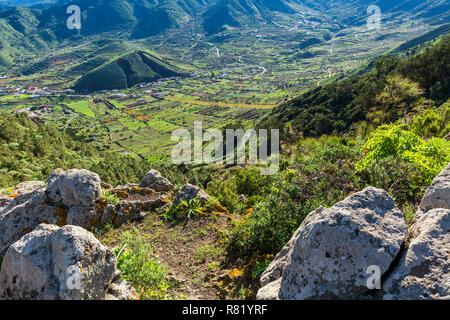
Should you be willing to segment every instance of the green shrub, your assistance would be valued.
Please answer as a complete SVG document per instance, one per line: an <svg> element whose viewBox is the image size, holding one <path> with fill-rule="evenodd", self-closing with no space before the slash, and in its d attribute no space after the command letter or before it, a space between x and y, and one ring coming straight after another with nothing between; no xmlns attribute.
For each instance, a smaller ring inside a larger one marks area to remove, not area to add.
<svg viewBox="0 0 450 320"><path fill-rule="evenodd" d="M373 108L377 111L368 115L367 118L372 120L374 123L379 124L388 123L404 116L405 114L413 109L415 105L419 103L421 94L423 96L423 90L419 88L419 84L408 79L398 75L394 75L387 78L386 85L382 92L377 96L376 103Z"/></svg>
<svg viewBox="0 0 450 320"><path fill-rule="evenodd" d="M125 232L122 237L122 246L113 250L117 258L117 267L122 273L122 279L127 281L136 289L139 294L141 299L167 299L171 297L167 292L170 286L166 280L167 272L167 267L161 264L155 259L150 258L153 252L152 248L139 234L138 230L135 229L131 232Z"/></svg>
<svg viewBox="0 0 450 320"><path fill-rule="evenodd" d="M255 279L259 278L261 275L267 268L271 262L271 260L265 259L263 262L257 261L254 269L252 273L252 278Z"/></svg>
<svg viewBox="0 0 450 320"><path fill-rule="evenodd" d="M268 184L270 180L270 176L266 175L261 175L259 170L255 169L249 170L242 170L236 171L234 181L236 185L236 190L237 194L243 194L247 196L252 196L257 195L262 193L264 187Z"/></svg>
<svg viewBox="0 0 450 320"><path fill-rule="evenodd" d="M49 124L37 124L30 120L26 113L14 115L0 113L0 186L5 187L11 186L26 180L45 180L54 169L61 168L65 170L74 168L85 169L98 173L102 181L112 184L121 184L135 182L142 178L148 170L148 165L142 160L129 156L124 156L107 151L102 151L86 141L78 140L84 137L75 137L65 132L60 132L56 126Z"/></svg>
<svg viewBox="0 0 450 320"><path fill-rule="evenodd" d="M173 203L165 213L166 218L170 221L176 221L177 218L182 216L190 219L194 216L203 213L201 209L202 209L202 204L201 200L197 198L193 198L188 201L183 200L177 204Z"/></svg>
<svg viewBox="0 0 450 320"><path fill-rule="evenodd" d="M253 211L238 221L230 232L230 250L246 256L265 253L275 254L282 248L309 213L322 205L329 206L343 199L347 194L345 185L352 181L353 177L351 168L339 170L335 166L330 164L321 166L320 170L308 165L297 170L288 170L276 176L272 185L265 195L264 200L256 204Z"/></svg>
<svg viewBox="0 0 450 320"><path fill-rule="evenodd" d="M443 137L450 132L450 106L444 105L441 112L437 112L433 110L427 110L421 114L415 117L409 125L410 130L416 134L422 137L428 138L435 137Z"/></svg>
<svg viewBox="0 0 450 320"><path fill-rule="evenodd" d="M236 186L233 183L233 181L227 180L228 181L217 180L209 181L206 191L209 195L213 196L224 206L231 212L234 212L238 208L239 204L239 199L238 201L239 195L235 191Z"/></svg>
<svg viewBox="0 0 450 320"><path fill-rule="evenodd" d="M106 201L109 204L117 204L119 200L119 199L116 195L103 190L102 192L102 196Z"/></svg>
<svg viewBox="0 0 450 320"><path fill-rule="evenodd" d="M426 141L411 131L405 130L405 125L383 125L370 134L368 141L364 144L361 150L364 154L363 158L356 163L356 169L360 171L364 170L383 159L390 157L394 160L413 164L423 177L418 183L425 185L429 185L435 176L447 165L450 160L450 142L443 139L435 138Z"/></svg>

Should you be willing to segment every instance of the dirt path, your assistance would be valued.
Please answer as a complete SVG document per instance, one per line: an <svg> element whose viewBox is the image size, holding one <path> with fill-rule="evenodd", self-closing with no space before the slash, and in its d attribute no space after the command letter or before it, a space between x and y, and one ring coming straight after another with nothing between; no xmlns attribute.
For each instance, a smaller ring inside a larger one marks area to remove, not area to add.
<svg viewBox="0 0 450 320"><path fill-rule="evenodd" d="M232 216L222 212L210 212L203 214L198 214L190 219L184 218L180 219L175 222L164 219L160 212L147 212L146 216L142 221L130 222L109 230L99 236L100 241L105 245L111 248L119 246L122 233L137 227L140 234L154 249L153 256L162 264L167 266L168 270L167 279L176 285L168 290L175 297L184 297L191 300L206 299L221 299L221 293L216 281L222 276L229 273L229 268L226 251L227 239L226 235L232 226ZM129 195L125 198L121 197L123 201L144 201L154 200L157 196L166 197L164 193Z"/></svg>

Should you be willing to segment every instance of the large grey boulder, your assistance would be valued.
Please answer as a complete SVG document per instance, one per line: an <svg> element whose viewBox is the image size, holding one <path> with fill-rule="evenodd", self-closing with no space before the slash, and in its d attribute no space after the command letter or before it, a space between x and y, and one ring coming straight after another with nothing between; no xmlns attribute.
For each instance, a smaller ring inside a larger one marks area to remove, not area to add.
<svg viewBox="0 0 450 320"><path fill-rule="evenodd" d="M182 201L189 201L192 199L196 198L204 202L208 201L211 197L203 190L200 187L187 183L180 189L176 196L175 204L177 204L181 202Z"/></svg>
<svg viewBox="0 0 450 320"><path fill-rule="evenodd" d="M297 240L302 228L298 228L292 237L275 257L274 259L261 276L260 281L261 286L263 287L274 281L282 277L282 272L288 261L293 252L295 243ZM309 214L305 220L306 220L325 210L324 206L319 208ZM281 282L278 283L281 285Z"/></svg>
<svg viewBox="0 0 450 320"><path fill-rule="evenodd" d="M23 198L30 194L34 191L44 186L44 181L26 181L22 182L11 188L6 189L7 193L0 192L0 212L17 197L21 197Z"/></svg>
<svg viewBox="0 0 450 320"><path fill-rule="evenodd" d="M10 245L35 228L42 223L55 224L60 226L68 224L68 220L72 224L81 226L85 228L91 228L93 222L98 222L95 203L101 196L100 180L97 174L86 170L70 170L66 172L58 168L50 175L46 181L46 185L43 183L38 183L29 188L29 192L23 192L16 197L0 210L0 254L4 252Z"/></svg>
<svg viewBox="0 0 450 320"><path fill-rule="evenodd" d="M0 273L0 295L5 299L24 299L43 300L64 299L68 300L91 299L104 299L116 269L116 259L113 253L102 245L91 233L80 227L72 226L65 226L61 228L55 225L41 224L36 229L24 236L10 247L5 255Z"/></svg>
<svg viewBox="0 0 450 320"><path fill-rule="evenodd" d="M4 194L0 192L0 211L4 209L13 199Z"/></svg>
<svg viewBox="0 0 450 320"><path fill-rule="evenodd" d="M362 294L368 291L369 267L378 266L381 275L385 273L398 253L407 231L407 227L402 214L386 191L370 187L352 195L328 209L320 208L307 216L285 249L285 254L279 256L262 276L264 283L270 282L258 292L257 299L357 299ZM278 293L274 289L278 285L272 279L281 274L281 280Z"/></svg>
<svg viewBox="0 0 450 320"><path fill-rule="evenodd" d="M406 244L407 248L403 253L400 260L393 271L383 284L384 299L414 299L450 299L450 209L432 209L425 214L413 225L408 234Z"/></svg>
<svg viewBox="0 0 450 320"><path fill-rule="evenodd" d="M101 219L101 213L99 213L97 208L93 206L94 207L77 206L73 206L67 211L67 216L66 225L74 225L82 227L88 230L91 230L100 225Z"/></svg>
<svg viewBox="0 0 450 320"><path fill-rule="evenodd" d="M153 189L156 191L169 191L173 189L174 187L170 182L169 180L164 177L157 171L153 169L151 169L144 177L139 183L139 187L143 188L145 187Z"/></svg>
<svg viewBox="0 0 450 320"><path fill-rule="evenodd" d="M112 283L109 285L105 300L138 300L139 297L135 289L127 282L121 279L121 273L118 269L114 274Z"/></svg>
<svg viewBox="0 0 450 320"><path fill-rule="evenodd" d="M415 220L419 220L421 216L425 214L430 210L436 208L441 208L450 209L450 162L435 178L427 190L421 202L418 210L416 214Z"/></svg>
<svg viewBox="0 0 450 320"><path fill-rule="evenodd" d="M281 300L280 297L280 291L282 278L281 277L267 284L260 289L258 291L257 296L257 300Z"/></svg>
<svg viewBox="0 0 450 320"><path fill-rule="evenodd" d="M67 172L56 170L46 179L47 185L46 191L52 202L60 203L60 202L69 207L74 206L87 206L85 207L93 206L97 200L101 197L101 182L98 174L82 169L80 170L76 169L67 170Z"/></svg>
<svg viewBox="0 0 450 320"><path fill-rule="evenodd" d="M32 230L41 223L46 222L56 224L61 218L63 211L55 206L48 204L47 196L45 193L45 188L42 187L28 194L16 197L13 201L8 204L4 209L0 211L0 255L13 243Z"/></svg>

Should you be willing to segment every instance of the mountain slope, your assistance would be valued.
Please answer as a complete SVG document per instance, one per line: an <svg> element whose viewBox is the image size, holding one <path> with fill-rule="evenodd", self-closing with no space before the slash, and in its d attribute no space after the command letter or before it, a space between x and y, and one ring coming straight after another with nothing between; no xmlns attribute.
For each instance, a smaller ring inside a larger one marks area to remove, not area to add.
<svg viewBox="0 0 450 320"><path fill-rule="evenodd" d="M382 19L401 18L416 19L421 18L426 19L437 24L448 22L450 17L450 4L448 1L432 0L401 0L397 1L387 0L308 0L306 3L309 8L328 13L332 17L343 23L350 25L358 24L365 24L367 18L370 14L367 12L369 5L376 5L380 7Z"/></svg>
<svg viewBox="0 0 450 320"><path fill-rule="evenodd" d="M164 77L179 76L183 76L183 71L174 66L166 63L160 59L148 53L140 51L136 51L122 56L99 67L86 74L78 80L74 87L79 90L95 90L128 88L142 82L150 82Z"/></svg>
<svg viewBox="0 0 450 320"><path fill-rule="evenodd" d="M394 56L384 56L374 61L375 70L354 78L343 80L313 89L277 107L260 119L258 127L263 128L284 128L288 124L297 132L303 132L303 136L320 136L324 134L348 132L354 124L364 120L377 124L381 118L385 122L395 121L412 110L403 109L405 105L412 106L416 102L420 103L420 98L432 99L439 104L449 99L450 85L450 35L446 35L436 44L421 51L415 55L401 60ZM418 88L410 81L416 81Z"/></svg>
<svg viewBox="0 0 450 320"><path fill-rule="evenodd" d="M278 1L260 0L221 0L211 7L202 15L203 23L203 27L206 33L211 34L225 30L227 26L234 27L242 26L246 24L258 22L269 22L275 12L289 14L293 14L297 12L283 0Z"/></svg>
<svg viewBox="0 0 450 320"><path fill-rule="evenodd" d="M191 16L195 16L200 11L201 11L208 1L184 0L179 0L177 1L166 1L151 9L139 22L133 30L130 38L138 38L136 39L144 38L162 33L168 29L177 28L181 26L184 23L190 20Z"/></svg>

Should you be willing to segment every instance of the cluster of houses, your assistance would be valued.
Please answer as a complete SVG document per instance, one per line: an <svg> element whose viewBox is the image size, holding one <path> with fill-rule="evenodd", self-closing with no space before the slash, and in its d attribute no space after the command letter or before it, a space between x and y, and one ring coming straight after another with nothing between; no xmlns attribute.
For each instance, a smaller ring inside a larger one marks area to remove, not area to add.
<svg viewBox="0 0 450 320"><path fill-rule="evenodd" d="M28 117L33 120L38 120L39 116L43 114L52 112L52 108L47 106L41 105L43 106L38 106L22 108L13 110L12 113L13 114L27 113Z"/></svg>
<svg viewBox="0 0 450 320"><path fill-rule="evenodd" d="M145 91L144 92L156 98L165 96L165 93L160 91L147 90Z"/></svg>
<svg viewBox="0 0 450 320"><path fill-rule="evenodd" d="M50 89L47 87L40 88L33 86L24 87L18 86L19 87L9 86L0 86L0 93L11 94L15 94L17 98L23 95L30 95L29 99L30 98L34 98L42 96L56 95L63 94L73 94L74 90L70 89L58 90Z"/></svg>
<svg viewBox="0 0 450 320"><path fill-rule="evenodd" d="M163 85L163 82L168 81L174 80L178 81L182 78L178 76L171 76L173 77L162 78L157 81L145 83L139 85L139 88L145 88L153 86L159 86Z"/></svg>

